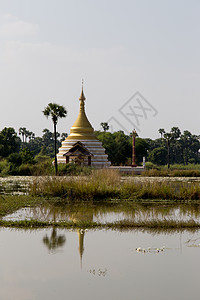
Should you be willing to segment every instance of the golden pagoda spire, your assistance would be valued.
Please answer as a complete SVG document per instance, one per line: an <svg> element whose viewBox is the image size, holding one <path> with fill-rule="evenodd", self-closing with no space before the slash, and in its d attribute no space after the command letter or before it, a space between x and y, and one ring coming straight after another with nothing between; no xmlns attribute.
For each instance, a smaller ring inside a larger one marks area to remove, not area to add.
<svg viewBox="0 0 200 300"><path fill-rule="evenodd" d="M81 94L79 100L81 101L85 101L86 99L84 95L83 88L83 78L82 80L82 89Z"/></svg>
<svg viewBox="0 0 200 300"><path fill-rule="evenodd" d="M67 139L67 140L72 139L80 140L84 139L88 139L88 138L92 139L96 139L95 135L94 134L94 130L92 126L88 120L85 111L85 100L86 100L83 89L83 80L82 83L82 89L81 94L79 99L80 103L80 107L79 114L77 118L77 119L73 125L70 130L70 134Z"/></svg>

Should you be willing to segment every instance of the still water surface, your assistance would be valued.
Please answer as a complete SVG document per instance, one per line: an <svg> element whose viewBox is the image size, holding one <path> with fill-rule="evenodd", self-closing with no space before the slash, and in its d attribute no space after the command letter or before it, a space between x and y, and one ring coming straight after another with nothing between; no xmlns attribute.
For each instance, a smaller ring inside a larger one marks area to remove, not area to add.
<svg viewBox="0 0 200 300"><path fill-rule="evenodd" d="M171 204L159 205L153 204L149 205L145 204L131 204L130 207L128 203L124 205L117 204L113 205L108 205L80 204L73 204L58 206L52 205L48 203L35 207L26 207L4 217L1 219L14 221L17 220L29 220L33 219L43 221L82 221L90 221L102 223L122 221L128 220L138 222L144 221L159 220L161 221L166 220L184 221L193 220L199 223L200 217L200 204L193 205L181 204Z"/></svg>
<svg viewBox="0 0 200 300"><path fill-rule="evenodd" d="M74 231L55 229L29 230L13 230L0 228L0 300L62 300L67 299L74 300L81 299L86 300L101 299L135 299L143 300L147 299L178 300L199 299L200 257L200 230L193 233L185 231L181 233L156 233L136 231L121 232L108 230L86 231L80 230ZM150 252L136 252L137 247L146 248L151 247ZM164 251L157 252L156 248L160 248L165 245Z"/></svg>

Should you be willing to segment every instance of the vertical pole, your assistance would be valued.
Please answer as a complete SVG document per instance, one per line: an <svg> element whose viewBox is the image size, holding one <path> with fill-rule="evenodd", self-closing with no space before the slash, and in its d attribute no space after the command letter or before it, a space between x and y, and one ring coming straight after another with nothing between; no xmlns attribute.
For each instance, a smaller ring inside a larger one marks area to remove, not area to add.
<svg viewBox="0 0 200 300"><path fill-rule="evenodd" d="M168 169L170 169L170 143L169 139L167 139L167 143L168 157Z"/></svg>
<svg viewBox="0 0 200 300"><path fill-rule="evenodd" d="M132 146L132 167L136 167L136 158L135 143L135 139L137 134L135 130L135 128L132 133L132 139L133 137Z"/></svg>
<svg viewBox="0 0 200 300"><path fill-rule="evenodd" d="M58 172L57 161L57 154L56 156L57 148L56 150L57 146L57 142L56 144L57 140L56 129L56 122L54 122L54 148L55 162L55 171L56 177Z"/></svg>

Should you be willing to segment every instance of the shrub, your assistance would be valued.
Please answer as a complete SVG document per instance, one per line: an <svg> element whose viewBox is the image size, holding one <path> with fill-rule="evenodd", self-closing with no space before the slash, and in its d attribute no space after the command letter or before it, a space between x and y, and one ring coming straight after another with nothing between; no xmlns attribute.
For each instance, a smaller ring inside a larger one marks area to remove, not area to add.
<svg viewBox="0 0 200 300"><path fill-rule="evenodd" d="M71 175L75 176L80 175L90 175L92 171L92 169L91 167L79 166L73 163L68 163L70 164L59 164L58 167L58 174L61 175Z"/></svg>
<svg viewBox="0 0 200 300"><path fill-rule="evenodd" d="M0 174L3 175L2 173L4 169L8 168L8 163L6 159L2 159L1 161L0 159Z"/></svg>
<svg viewBox="0 0 200 300"><path fill-rule="evenodd" d="M31 176L32 174L32 166L29 164L23 164L19 167L18 174L20 175L27 176Z"/></svg>
<svg viewBox="0 0 200 300"><path fill-rule="evenodd" d="M20 154L18 153L13 153L9 155L7 159L7 161L17 166L20 166L22 163L22 158Z"/></svg>

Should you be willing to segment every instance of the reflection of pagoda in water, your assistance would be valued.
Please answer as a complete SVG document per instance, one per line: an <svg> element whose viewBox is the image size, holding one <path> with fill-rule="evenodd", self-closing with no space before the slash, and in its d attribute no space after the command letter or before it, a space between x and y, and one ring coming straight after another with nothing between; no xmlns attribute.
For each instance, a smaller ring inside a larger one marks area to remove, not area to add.
<svg viewBox="0 0 200 300"><path fill-rule="evenodd" d="M84 249L84 240L85 230L81 229L78 229L77 232L78 232L79 242L79 246L78 251L79 249L80 258L81 270L82 268L82 260Z"/></svg>
<svg viewBox="0 0 200 300"><path fill-rule="evenodd" d="M80 110L77 119L73 125L70 130L70 134L62 143L61 149L60 147L57 156L58 163L66 164L67 163L74 162L80 165L88 165L97 168L109 167L110 163L107 158L107 156L101 142L97 139L94 133L94 129L88 120L85 111L85 101L86 99L83 92L83 87L80 98L79 97L80 103Z"/></svg>
<svg viewBox="0 0 200 300"><path fill-rule="evenodd" d="M76 212L72 214L70 219L74 222L77 223L75 222L93 221L93 212L87 212L83 211L85 212ZM82 261L84 249L84 242L85 230L83 229L79 229L77 230L79 241L79 246L78 251L79 249L80 260L81 268L82 270Z"/></svg>

